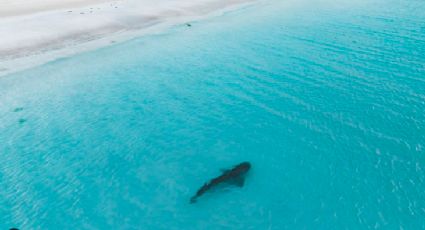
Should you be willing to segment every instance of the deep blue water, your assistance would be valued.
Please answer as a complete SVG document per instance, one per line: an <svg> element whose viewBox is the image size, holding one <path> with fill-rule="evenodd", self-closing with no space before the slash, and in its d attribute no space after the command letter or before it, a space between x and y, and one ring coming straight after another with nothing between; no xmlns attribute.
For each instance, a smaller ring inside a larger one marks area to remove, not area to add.
<svg viewBox="0 0 425 230"><path fill-rule="evenodd" d="M221 16L193 23L193 27L177 26L159 35L154 35L56 61L0 79L0 230L14 227L24 229L425 229L425 2L421 0L303 1L296 2L268 1ZM204 182L220 174L220 170L246 160L253 165L243 188L223 187L201 197L197 204L189 204L189 199Z"/></svg>

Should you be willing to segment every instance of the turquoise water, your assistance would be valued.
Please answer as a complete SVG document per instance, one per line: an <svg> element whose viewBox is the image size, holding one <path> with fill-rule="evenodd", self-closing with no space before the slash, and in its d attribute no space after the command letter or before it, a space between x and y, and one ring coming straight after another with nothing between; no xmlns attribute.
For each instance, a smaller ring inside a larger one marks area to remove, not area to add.
<svg viewBox="0 0 425 230"><path fill-rule="evenodd" d="M210 19L193 23L193 27L178 26L160 35L148 36L128 42L52 62L33 69L0 78L0 230L14 227L24 229L425 229L425 2L421 0L370 0L353 2L331 1L270 1ZM204 182L220 174L220 168L228 168L246 159L253 165L243 188L225 187L205 195L195 204L189 204L189 199Z"/></svg>

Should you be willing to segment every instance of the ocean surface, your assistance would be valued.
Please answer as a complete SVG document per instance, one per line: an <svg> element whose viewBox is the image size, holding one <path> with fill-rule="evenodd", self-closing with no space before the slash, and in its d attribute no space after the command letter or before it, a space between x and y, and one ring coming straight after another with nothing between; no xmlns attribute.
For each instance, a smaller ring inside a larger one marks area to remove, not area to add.
<svg viewBox="0 0 425 230"><path fill-rule="evenodd" d="M361 0L357 1L305 0L298 1L268 0L219 16L192 23L192 27L178 25L160 34L147 36L119 44L51 62L41 66L0 78L0 229L155 229L425 229L425 0ZM193 205L188 200L205 182L242 161L250 161L252 166L243 188L223 186L203 196Z"/></svg>

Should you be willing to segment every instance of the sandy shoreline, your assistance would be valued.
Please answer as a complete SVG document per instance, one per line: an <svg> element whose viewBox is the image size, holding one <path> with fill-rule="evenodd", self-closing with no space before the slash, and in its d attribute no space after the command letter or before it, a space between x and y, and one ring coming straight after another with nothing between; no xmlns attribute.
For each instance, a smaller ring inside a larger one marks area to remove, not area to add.
<svg viewBox="0 0 425 230"><path fill-rule="evenodd" d="M178 1L166 0L84 0L64 0L61 5L54 0L36 0L30 4L20 0L0 0L0 58L0 75L5 75L18 70L53 60L57 58L73 54L93 48L104 46L116 41L124 41L132 38L156 27L182 23L216 12L251 2L254 0L203 0L199 1L187 0ZM7 13L4 9L8 8Z"/></svg>
<svg viewBox="0 0 425 230"><path fill-rule="evenodd" d="M33 0L29 1L25 0L0 0L0 18L10 17L15 16L33 14L38 12L42 12L56 10L64 9L81 7L103 3L110 1L111 0L65 0L61 1L43 0Z"/></svg>

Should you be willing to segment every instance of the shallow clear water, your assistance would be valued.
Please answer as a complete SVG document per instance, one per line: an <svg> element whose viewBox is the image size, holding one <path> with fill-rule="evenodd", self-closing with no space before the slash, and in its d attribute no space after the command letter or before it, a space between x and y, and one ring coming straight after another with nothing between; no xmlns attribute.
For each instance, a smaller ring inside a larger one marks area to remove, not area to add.
<svg viewBox="0 0 425 230"><path fill-rule="evenodd" d="M14 226L23 229L425 229L425 2L417 0L391 1L370 0L353 3L338 1L303 1L293 2L271 1L201 22L195 22L191 28L179 26L163 34L151 36L57 61L0 79L0 230ZM250 161L253 167L243 188L225 187L205 195L195 204L189 204L189 199L205 181L220 174L220 168L228 168L244 160Z"/></svg>

